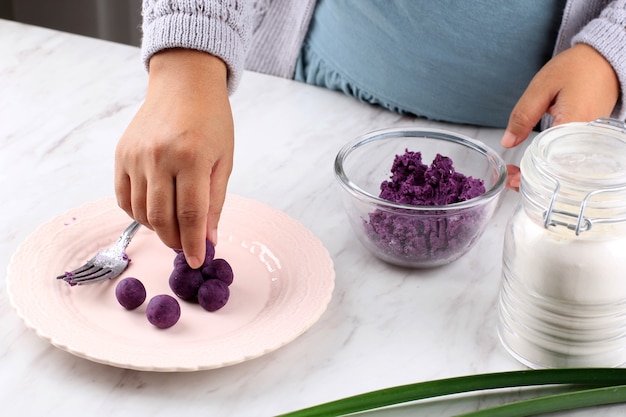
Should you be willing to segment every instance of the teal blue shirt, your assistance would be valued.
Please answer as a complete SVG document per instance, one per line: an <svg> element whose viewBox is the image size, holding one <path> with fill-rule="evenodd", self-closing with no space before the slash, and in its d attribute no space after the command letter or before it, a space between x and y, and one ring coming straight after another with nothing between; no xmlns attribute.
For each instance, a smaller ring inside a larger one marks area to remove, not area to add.
<svg viewBox="0 0 626 417"><path fill-rule="evenodd" d="M295 79L341 91L367 102L380 105L391 110L443 121L499 127L506 126L510 112L534 75L551 57L566 0L482 0L478 1L454 0L320 0L317 5L296 67Z"/></svg>

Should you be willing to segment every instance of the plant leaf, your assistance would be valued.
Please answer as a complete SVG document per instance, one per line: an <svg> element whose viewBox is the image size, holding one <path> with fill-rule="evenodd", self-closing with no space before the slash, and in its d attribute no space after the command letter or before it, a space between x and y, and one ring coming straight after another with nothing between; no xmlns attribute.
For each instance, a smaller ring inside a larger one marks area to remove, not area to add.
<svg viewBox="0 0 626 417"><path fill-rule="evenodd" d="M338 416L418 400L448 395L482 390L541 385L560 384L606 386L626 385L626 369L612 368L565 368L563 369L547 369L501 372L449 378L393 387L357 395L281 415L280 417L325 417Z"/></svg>
<svg viewBox="0 0 626 417"><path fill-rule="evenodd" d="M460 415L456 417L517 417L532 416L550 412L561 411L600 405L615 404L615 403L626 402L626 385L611 386L544 396L510 403Z"/></svg>

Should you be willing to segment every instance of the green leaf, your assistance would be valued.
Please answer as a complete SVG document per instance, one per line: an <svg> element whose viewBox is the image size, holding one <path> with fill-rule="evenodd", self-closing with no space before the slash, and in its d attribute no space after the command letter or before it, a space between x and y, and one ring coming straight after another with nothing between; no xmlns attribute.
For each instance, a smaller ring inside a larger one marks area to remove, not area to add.
<svg viewBox="0 0 626 417"><path fill-rule="evenodd" d="M514 402L507 404L464 414L456 417L517 417L532 416L545 413L581 408L600 405L614 404L622 402L626 402L626 385L611 386L552 395Z"/></svg>
<svg viewBox="0 0 626 417"><path fill-rule="evenodd" d="M361 411L370 410L391 405L448 395L483 390L540 385L563 384L573 385L616 386L626 384L626 369L604 368L569 368L565 369L548 369L517 371L483 374L450 378L393 387L353 396L319 405L285 414L279 417L322 417L340 416Z"/></svg>

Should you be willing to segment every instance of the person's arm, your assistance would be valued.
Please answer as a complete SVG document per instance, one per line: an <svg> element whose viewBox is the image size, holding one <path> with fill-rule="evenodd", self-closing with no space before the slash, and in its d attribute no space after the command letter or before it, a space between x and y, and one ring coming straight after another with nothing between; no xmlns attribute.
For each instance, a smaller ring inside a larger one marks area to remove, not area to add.
<svg viewBox="0 0 626 417"><path fill-rule="evenodd" d="M230 94L236 90L244 70L244 64L246 57L246 50L250 41L251 31L251 18L254 11L250 0L143 0L142 11L143 20L142 29L143 34L141 47L142 59L147 70L150 71L151 56L161 51L174 48L192 49L205 52L221 59L226 64L228 71L228 90Z"/></svg>
<svg viewBox="0 0 626 417"><path fill-rule="evenodd" d="M145 0L143 4L144 24L143 54L149 73L148 89L145 101L118 142L115 155L115 189L118 203L130 216L156 232L161 240L170 247L183 250L190 266L199 267L204 259L207 237L216 244L218 223L232 166L234 134L233 123L228 94L235 89L243 69L247 29L243 2L223 1L179 1Z"/></svg>
<svg viewBox="0 0 626 417"><path fill-rule="evenodd" d="M226 66L220 59L206 53L193 50L171 49L156 54L152 57L148 91L145 101L118 142L115 157L115 188L119 205L132 217L144 225L154 230L165 244L173 248L183 249L190 266L198 267L203 263L207 236L216 244L217 226L225 196L227 183L232 168L233 148L233 124L226 84Z"/></svg>
<svg viewBox="0 0 626 417"><path fill-rule="evenodd" d="M592 20L580 33L573 38L573 46L552 58L536 75L512 111L502 142L503 147L513 147L524 141L546 113L553 118L553 125L576 121L590 121L600 117L617 117L623 119L626 113L621 92L626 89L626 0L618 0L610 4L597 19ZM519 168L512 166L509 169L509 186L516 189L519 184Z"/></svg>

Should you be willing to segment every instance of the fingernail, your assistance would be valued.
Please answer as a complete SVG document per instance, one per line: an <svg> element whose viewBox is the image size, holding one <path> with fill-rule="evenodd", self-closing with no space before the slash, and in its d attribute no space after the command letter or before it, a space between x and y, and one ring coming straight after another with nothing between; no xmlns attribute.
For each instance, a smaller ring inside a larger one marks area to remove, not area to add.
<svg viewBox="0 0 626 417"><path fill-rule="evenodd" d="M510 132L510 131L506 130L503 135L501 142L502 146L507 147L507 148L515 146L517 142L517 136Z"/></svg>
<svg viewBox="0 0 626 417"><path fill-rule="evenodd" d="M198 268L202 265L202 261L197 257L193 256L191 256L187 258L187 262L190 267L193 268Z"/></svg>

